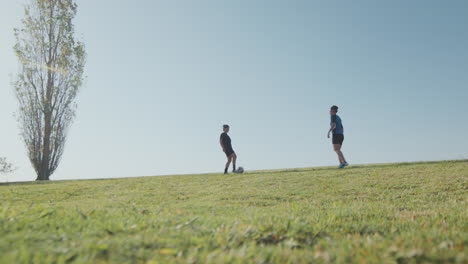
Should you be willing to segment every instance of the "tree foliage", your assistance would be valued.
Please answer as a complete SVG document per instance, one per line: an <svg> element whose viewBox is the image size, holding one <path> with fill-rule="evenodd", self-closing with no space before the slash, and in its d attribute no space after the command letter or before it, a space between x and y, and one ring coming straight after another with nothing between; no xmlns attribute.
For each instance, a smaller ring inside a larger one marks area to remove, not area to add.
<svg viewBox="0 0 468 264"><path fill-rule="evenodd" d="M75 41L73 20L77 11L77 4L72 0L33 0L26 6L21 28L14 30L16 39L14 49L20 64L20 69L14 84L16 96L19 104L18 119L21 129L21 134L26 146L29 158L37 174L37 180L48 180L59 165L64 149L68 130L74 118L76 107L75 98L83 81L83 72L86 56L83 42Z"/></svg>
<svg viewBox="0 0 468 264"><path fill-rule="evenodd" d="M8 174L14 171L13 166L11 163L7 162L5 157L0 157L0 174Z"/></svg>

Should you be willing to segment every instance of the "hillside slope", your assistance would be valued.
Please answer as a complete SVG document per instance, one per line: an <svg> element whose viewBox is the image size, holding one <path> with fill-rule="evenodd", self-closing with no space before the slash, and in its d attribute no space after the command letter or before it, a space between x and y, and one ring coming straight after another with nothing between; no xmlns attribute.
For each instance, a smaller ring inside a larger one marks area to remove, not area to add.
<svg viewBox="0 0 468 264"><path fill-rule="evenodd" d="M46 183L0 184L0 263L250 263L307 263L315 261L326 263L414 263L419 262L450 263L467 263L468 229L467 196L468 182L468 161L459 161L353 166L343 170L331 168L318 168L254 172L241 175L197 175L78 181L61 181Z"/></svg>

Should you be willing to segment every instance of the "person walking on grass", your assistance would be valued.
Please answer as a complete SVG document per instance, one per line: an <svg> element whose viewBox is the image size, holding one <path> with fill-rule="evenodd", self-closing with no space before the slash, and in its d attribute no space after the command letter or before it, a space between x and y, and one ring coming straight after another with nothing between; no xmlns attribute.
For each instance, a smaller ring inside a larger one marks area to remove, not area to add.
<svg viewBox="0 0 468 264"><path fill-rule="evenodd" d="M230 129L229 125L223 125L223 132L220 137L220 144L223 150L227 157L227 162L225 166L224 174L228 174L228 170L231 163L232 161L233 165L233 171L235 174L236 170L236 162L237 156L232 147L231 143L231 139L228 134L228 133Z"/></svg>
<svg viewBox="0 0 468 264"><path fill-rule="evenodd" d="M341 169L349 165L346 161L341 149L344 139L344 129L343 127L341 118L337 115L338 110L338 106L334 105L333 105L330 110L331 120L330 124L331 126L328 132L328 133L327 137L330 138L330 133L334 134L333 135L332 140L333 147L338 156L340 164L337 168Z"/></svg>

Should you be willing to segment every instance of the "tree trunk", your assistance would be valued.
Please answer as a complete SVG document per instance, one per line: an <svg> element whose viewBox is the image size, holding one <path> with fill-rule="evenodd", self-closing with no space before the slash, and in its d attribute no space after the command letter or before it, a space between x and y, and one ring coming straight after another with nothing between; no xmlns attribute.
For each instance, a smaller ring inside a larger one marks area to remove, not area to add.
<svg viewBox="0 0 468 264"><path fill-rule="evenodd" d="M50 172L50 140L52 129L52 125L51 123L52 119L52 115L49 103L47 103L45 108L46 108L45 114L44 117L44 130L43 145L43 149L40 173L39 174L37 180L49 180Z"/></svg>
<svg viewBox="0 0 468 264"><path fill-rule="evenodd" d="M49 180L50 173L49 169L50 153L50 145L51 125L51 121L50 114L46 112L45 121L45 126L43 142L43 149L40 173L39 172L37 179L35 180Z"/></svg>
<svg viewBox="0 0 468 264"><path fill-rule="evenodd" d="M51 155L50 146L50 142L52 130L52 97L52 92L54 83L53 81L51 68L52 54L50 49L49 52L49 59L47 64L48 68L47 77L47 82L45 98L44 107L44 131L42 155L41 167L39 175L37 180L49 180L50 172L50 163ZM49 38L51 38L53 34L49 33ZM51 13L52 18L53 13Z"/></svg>

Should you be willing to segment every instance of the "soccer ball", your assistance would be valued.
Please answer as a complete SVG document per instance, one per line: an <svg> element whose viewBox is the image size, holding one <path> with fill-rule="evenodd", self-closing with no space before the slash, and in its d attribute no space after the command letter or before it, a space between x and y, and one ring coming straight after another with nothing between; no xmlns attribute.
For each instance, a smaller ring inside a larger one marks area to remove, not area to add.
<svg viewBox="0 0 468 264"><path fill-rule="evenodd" d="M244 172L244 168L243 167L239 167L236 172L236 173L240 173L239 174Z"/></svg>

